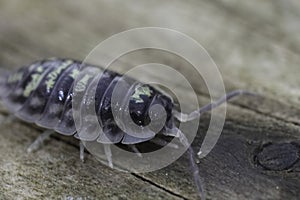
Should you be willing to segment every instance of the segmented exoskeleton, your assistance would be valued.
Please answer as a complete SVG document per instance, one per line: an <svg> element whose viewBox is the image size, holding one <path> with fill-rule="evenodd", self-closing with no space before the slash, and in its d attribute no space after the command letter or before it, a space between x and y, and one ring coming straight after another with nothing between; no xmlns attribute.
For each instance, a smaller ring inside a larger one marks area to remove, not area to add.
<svg viewBox="0 0 300 200"><path fill-rule="evenodd" d="M243 91L235 91L227 95L216 102L205 106L199 110L195 111L190 114L184 114L180 113L175 109L172 98L151 86L146 84L143 84L127 77L124 79L122 75L108 70L102 70L101 75L97 76L92 65L82 64L82 62L69 59L58 59L54 58L35 62L29 66L23 67L14 72L7 75L1 83L1 93L2 101L9 111L21 119L39 126L59 133L65 135L73 135L81 140L92 141L96 140L100 143L106 144L105 152L110 166L113 167L110 149L108 144L119 144L132 145L148 141L155 141L160 134L179 138L183 145L190 146L184 135L175 125L175 119L182 121L189 121L198 117L203 112L210 110L231 98L237 95L246 93ZM149 135L141 137L129 135L121 129L115 121L112 111L112 109L122 109L122 107L112 107L111 100L114 89L120 80L130 83L131 87L128 90L121 94L124 101L129 100L129 112L132 119L137 125L143 127L150 123L151 120L148 111L154 105L161 105L166 111L166 121L160 133L145 133ZM82 120L80 130L75 125L73 109L75 105L72 101L75 92L82 95L83 99L80 103L89 106L89 96L84 94L92 84L96 84L94 96L94 108L102 131L94 135L84 134L78 135L78 131L87 132L92 126L88 125L88 120ZM198 175L198 169L194 161L192 148L188 147L194 172L194 176L200 195L204 196ZM47 131L36 140L34 144L40 143L51 132ZM134 151L138 153L138 149L132 146ZM83 158L83 149L81 149L81 158ZM29 149L36 148L33 144Z"/></svg>

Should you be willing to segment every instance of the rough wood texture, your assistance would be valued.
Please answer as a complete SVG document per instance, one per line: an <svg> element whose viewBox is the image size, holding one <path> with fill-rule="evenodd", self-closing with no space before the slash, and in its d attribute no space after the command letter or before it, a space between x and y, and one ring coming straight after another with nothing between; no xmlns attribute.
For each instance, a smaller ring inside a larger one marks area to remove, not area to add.
<svg viewBox="0 0 300 200"><path fill-rule="evenodd" d="M93 0L88 2L66 0L62 2L46 1L12 1L0 1L0 65L4 68L15 68L41 58L50 57L68 57L82 59L100 42L113 34L132 28L146 26L159 26L175 29L191 36L205 47L220 68L228 91L239 88L245 89L259 93L258 97L235 99L228 107L227 118L221 138L211 153L199 162L201 176L204 180L209 199L298 199L300 195L300 110L299 67L300 39L299 35L300 3L295 0L258 1L219 0L201 1L141 1ZM33 154L27 154L25 149L40 132L35 127L17 121L1 124L0 157L0 199L18 198L107 199L198 199L190 174L188 158L184 156L168 167L152 173L142 174L126 174L110 169L88 156L84 165L78 158L78 147L65 138L55 137L46 144L44 148ZM173 66L182 73L190 74L184 63L179 63L171 58L167 59L154 53L154 57L159 61ZM194 149L199 149L201 134L206 130L209 123L209 114L205 114L201 119L199 134L193 144ZM126 63L132 65L148 59L141 54L125 59ZM207 103L209 99L205 88L196 88L201 103ZM174 81L179 91L190 93ZM191 76L191 82L195 84L199 81L196 77ZM152 77L167 78L162 75L153 73ZM1 114L1 122L8 116Z"/></svg>

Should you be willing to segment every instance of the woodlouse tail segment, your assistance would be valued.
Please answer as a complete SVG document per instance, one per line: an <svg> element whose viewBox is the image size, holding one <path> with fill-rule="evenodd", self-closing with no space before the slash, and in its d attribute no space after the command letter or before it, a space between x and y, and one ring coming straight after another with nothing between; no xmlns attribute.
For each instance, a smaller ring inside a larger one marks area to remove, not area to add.
<svg viewBox="0 0 300 200"><path fill-rule="evenodd" d="M6 87L7 79L7 78L10 73L8 70L2 69L0 67L0 98L4 97L4 95L8 92L7 90L8 88Z"/></svg>
<svg viewBox="0 0 300 200"><path fill-rule="evenodd" d="M17 117L15 115L11 114L8 115L8 116L4 118L2 122L1 121L0 125L5 124L13 123L13 122L17 120Z"/></svg>
<svg viewBox="0 0 300 200"><path fill-rule="evenodd" d="M193 111L192 113L188 114L181 113L175 110L173 110L173 114L175 118L181 122L186 122L194 120L199 117L200 117L201 114L209 111L215 108L228 101L237 96L244 95L257 96L257 94L248 91L242 90L235 90L229 93L228 93L216 101L206 105L202 107L198 110Z"/></svg>

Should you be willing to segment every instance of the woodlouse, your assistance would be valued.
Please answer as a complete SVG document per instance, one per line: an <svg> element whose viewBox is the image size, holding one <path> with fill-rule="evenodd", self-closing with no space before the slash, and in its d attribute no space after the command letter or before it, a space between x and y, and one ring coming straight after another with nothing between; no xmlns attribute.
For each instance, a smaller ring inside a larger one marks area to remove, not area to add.
<svg viewBox="0 0 300 200"><path fill-rule="evenodd" d="M2 101L8 110L22 120L32 123L49 130L45 132L29 147L29 152L34 149L47 137L54 131L64 135L74 135L78 138L72 112L72 107L73 89L84 93L95 77L82 75L75 86L74 81L78 77L82 66L87 67L93 67L71 59L60 59L56 58L38 61L28 66L23 67L14 72L4 76L1 82L1 95ZM138 126L146 126L150 120L148 113L149 109L152 105L158 104L165 108L166 114L166 121L163 128L162 133L172 137L178 137L183 145L187 146L189 151L194 177L200 196L204 197L204 195L200 181L197 166L193 158L194 154L185 137L176 127L174 121L176 119L183 122L192 120L198 117L202 113L208 111L225 102L235 96L248 93L241 90L234 91L228 94L216 102L205 106L189 114L183 114L177 111L174 107L173 101L170 97L151 86L146 84L138 83L125 92L130 100L129 108L132 119ZM148 137L134 137L122 131L115 122L112 114L111 101L112 92L118 81L122 76L115 72L104 70L97 84L95 96L95 109L100 125L104 131L105 137L100 134L95 137L85 138L87 140L96 140L101 143L105 144L105 153L110 166L113 167L110 149L108 143L119 143L128 145L132 148L134 152L139 153L138 149L133 145L144 142L157 139L156 143L163 144L158 138L156 133ZM80 156L83 160L83 146L81 143L80 148ZM134 80L129 78L125 80L134 82Z"/></svg>

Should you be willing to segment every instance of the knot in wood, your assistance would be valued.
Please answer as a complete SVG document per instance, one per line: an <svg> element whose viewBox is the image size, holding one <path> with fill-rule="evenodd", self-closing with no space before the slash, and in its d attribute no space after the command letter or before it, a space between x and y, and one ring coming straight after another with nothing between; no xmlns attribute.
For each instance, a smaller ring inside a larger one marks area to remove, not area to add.
<svg viewBox="0 0 300 200"><path fill-rule="evenodd" d="M258 164L259 164L266 169L275 171L279 171L286 170L292 167L299 159L299 151L298 147L290 143L280 143L278 144L270 144L262 148L262 150L258 153L257 158Z"/></svg>

